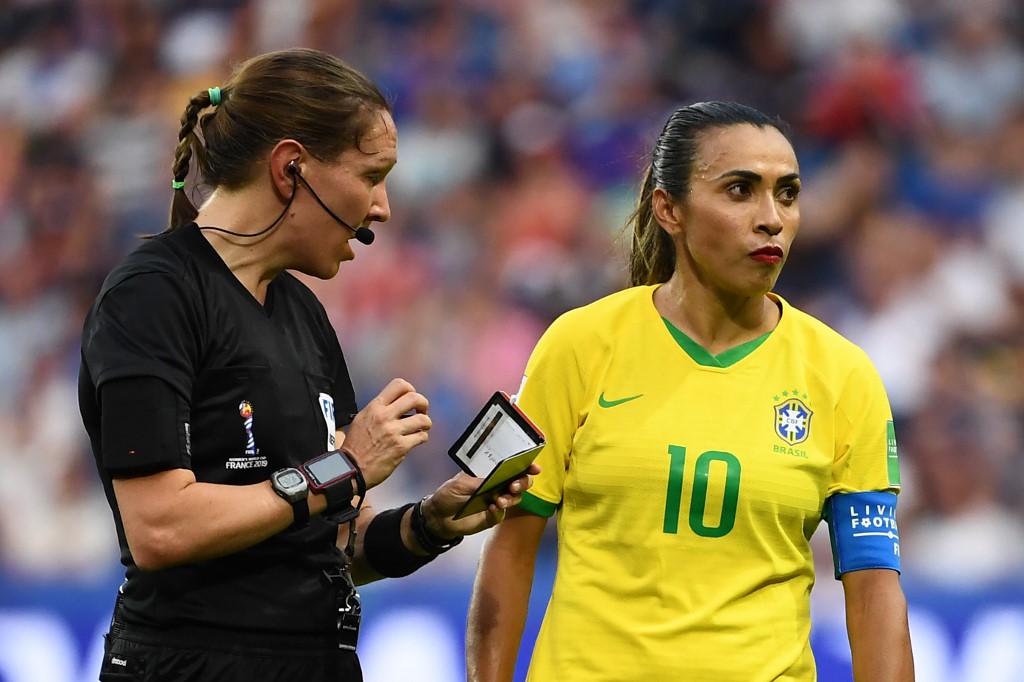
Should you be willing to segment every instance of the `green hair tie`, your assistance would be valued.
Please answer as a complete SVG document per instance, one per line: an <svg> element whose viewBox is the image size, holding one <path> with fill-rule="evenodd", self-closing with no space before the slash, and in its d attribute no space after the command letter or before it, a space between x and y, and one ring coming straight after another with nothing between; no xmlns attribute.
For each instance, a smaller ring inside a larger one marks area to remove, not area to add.
<svg viewBox="0 0 1024 682"><path fill-rule="evenodd" d="M208 89L209 97L211 106L217 106L222 102L221 93L221 87L213 87Z"/></svg>
<svg viewBox="0 0 1024 682"><path fill-rule="evenodd" d="M180 181L174 180L176 181L172 181L172 187L175 191L176 190L184 189L185 185L185 181Z"/></svg>

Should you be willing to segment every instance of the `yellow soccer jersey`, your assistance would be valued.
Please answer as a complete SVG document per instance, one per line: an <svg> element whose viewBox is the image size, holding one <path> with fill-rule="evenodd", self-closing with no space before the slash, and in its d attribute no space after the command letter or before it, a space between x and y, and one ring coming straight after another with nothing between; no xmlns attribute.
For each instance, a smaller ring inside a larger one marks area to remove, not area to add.
<svg viewBox="0 0 1024 682"><path fill-rule="evenodd" d="M558 562L554 586L530 664L530 681L714 680L718 682L816 679L810 644L810 591L815 578L809 540L821 520L824 500L832 493L898 489L895 449L888 448L892 416L880 378L864 353L831 329L776 297L784 313L771 335L714 358L666 324L652 303L653 286L633 287L561 316L544 334L529 362L517 401L545 433L548 442L537 460L543 468L522 507L544 516L557 512Z"/></svg>

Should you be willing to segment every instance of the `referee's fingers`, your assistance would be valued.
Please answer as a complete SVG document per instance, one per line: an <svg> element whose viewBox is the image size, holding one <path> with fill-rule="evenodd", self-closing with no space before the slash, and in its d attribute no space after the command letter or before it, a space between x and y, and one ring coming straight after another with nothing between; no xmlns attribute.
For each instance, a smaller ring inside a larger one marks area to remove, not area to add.
<svg viewBox="0 0 1024 682"><path fill-rule="evenodd" d="M429 402L426 397L416 391L408 392L395 399L388 407L388 413L395 417L399 417L403 415L419 413L426 415L429 409Z"/></svg>
<svg viewBox="0 0 1024 682"><path fill-rule="evenodd" d="M430 417L425 414L418 413L402 419L399 422L399 434L406 435L429 430L432 426L432 421Z"/></svg>
<svg viewBox="0 0 1024 682"><path fill-rule="evenodd" d="M395 378L386 385L376 397L385 405L390 405L406 394L415 392L414 386L409 382L401 378Z"/></svg>

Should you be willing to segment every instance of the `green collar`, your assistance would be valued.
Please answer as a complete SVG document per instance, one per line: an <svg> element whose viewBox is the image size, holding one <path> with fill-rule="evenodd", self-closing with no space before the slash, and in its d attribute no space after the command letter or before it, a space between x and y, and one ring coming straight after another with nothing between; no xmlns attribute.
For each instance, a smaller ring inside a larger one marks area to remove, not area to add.
<svg viewBox="0 0 1024 682"><path fill-rule="evenodd" d="M711 367L730 367L746 357L766 341L772 332L768 332L757 338L725 351L717 355L713 355L676 327L666 318L662 317L663 322L679 346L699 365Z"/></svg>

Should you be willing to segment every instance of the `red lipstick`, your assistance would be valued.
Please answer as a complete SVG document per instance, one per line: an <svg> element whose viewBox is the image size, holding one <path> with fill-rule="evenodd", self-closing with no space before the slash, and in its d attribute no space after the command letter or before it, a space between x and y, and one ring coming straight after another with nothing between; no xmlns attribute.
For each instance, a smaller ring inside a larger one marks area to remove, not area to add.
<svg viewBox="0 0 1024 682"><path fill-rule="evenodd" d="M758 262L768 264L777 264L783 261L784 253L781 247L774 245L767 245L749 253L750 258Z"/></svg>

